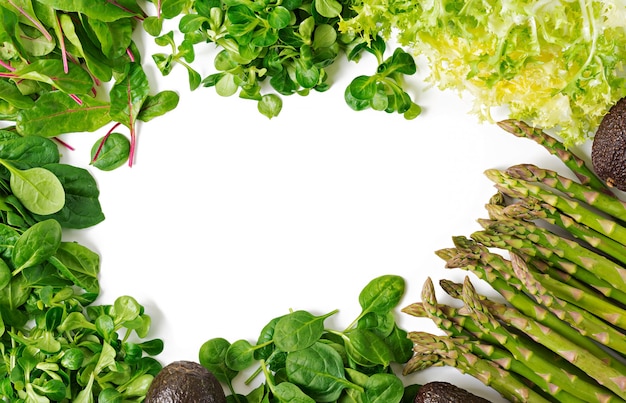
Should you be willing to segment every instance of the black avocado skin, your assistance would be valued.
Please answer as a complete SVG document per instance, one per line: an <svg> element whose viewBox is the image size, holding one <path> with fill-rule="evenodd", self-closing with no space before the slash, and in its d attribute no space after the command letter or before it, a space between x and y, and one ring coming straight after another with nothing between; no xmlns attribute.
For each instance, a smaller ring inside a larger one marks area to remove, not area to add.
<svg viewBox="0 0 626 403"><path fill-rule="evenodd" d="M174 361L163 368L154 379L150 387L146 396L144 403L226 403L226 399L224 391L221 385L215 376L204 367L198 363L190 361Z"/></svg>
<svg viewBox="0 0 626 403"><path fill-rule="evenodd" d="M435 381L422 385L418 391L414 403L490 403L489 401L481 397L475 395L462 388L456 386L447 382Z"/></svg>

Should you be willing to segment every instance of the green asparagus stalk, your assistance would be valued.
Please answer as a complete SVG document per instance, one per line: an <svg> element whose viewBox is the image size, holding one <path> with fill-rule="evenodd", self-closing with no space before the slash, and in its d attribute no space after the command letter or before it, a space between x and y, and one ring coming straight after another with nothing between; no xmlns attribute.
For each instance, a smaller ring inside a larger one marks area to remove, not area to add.
<svg viewBox="0 0 626 403"><path fill-rule="evenodd" d="M584 160L576 155L572 150L567 148L564 144L559 141L538 128L534 128L521 121L510 119L497 122L498 126L510 133L514 134L518 137L531 139L541 145L551 154L556 156L573 172L583 185L587 185L594 189L608 194L612 194L612 192L605 182L598 177L592 169L588 167Z"/></svg>
<svg viewBox="0 0 626 403"><path fill-rule="evenodd" d="M514 270L513 260L509 261L499 255L489 251L486 247L464 237L455 237L455 244L458 248L451 248L436 252L440 256L445 258L447 268L461 268L472 272L479 278L485 280L514 307L524 314L532 318L543 325L553 329L569 339L585 348L607 362L613 362L614 357L591 340L592 339L622 354L626 354L626 335L611 327L587 311L565 301L547 298L547 293L539 297L528 288L528 284ZM518 255L512 253L510 257L519 259Z"/></svg>
<svg viewBox="0 0 626 403"><path fill-rule="evenodd" d="M534 198L529 197L510 204L502 208L503 215L509 218L527 221L538 220L542 220L552 225L557 226L590 245L592 247L602 252L626 265L626 249L623 245L604 235L584 225L580 224L554 207L540 201ZM488 205L490 209L496 208L492 205Z"/></svg>
<svg viewBox="0 0 626 403"><path fill-rule="evenodd" d="M407 375L415 370L424 367L420 362L423 358L436 356L438 360L449 366L455 367L464 373L469 374L482 382L498 391L501 395L513 402L541 403L551 402L533 390L512 374L491 361L482 359L470 352L465 343L465 339L457 339L446 336L439 336L422 332L409 332L409 337L419 350L405 365L403 373Z"/></svg>
<svg viewBox="0 0 626 403"><path fill-rule="evenodd" d="M479 219L478 221L488 233L496 235L501 234L518 236L518 237L532 240L535 244L553 251L557 251L560 256L584 268L588 271L614 285L615 288L626 293L626 268L605 257L587 248L576 242L555 234L530 222L510 219L508 220L491 220Z"/></svg>
<svg viewBox="0 0 626 403"><path fill-rule="evenodd" d="M509 332L492 318L486 316L468 315L466 308L462 311L448 306L442 305L437 302L431 280L427 280L422 291L422 302L424 309L439 327L451 332L459 328L465 329L463 335L469 334L471 339L480 340L485 343L507 350L515 360L534 371L543 381L538 381L545 391L549 393L556 393L561 390L568 394L572 394L588 402L597 401L594 393L602 392L601 397L607 397L611 401L615 401L613 395L600 386L595 381L584 374L550 350L523 335L515 335ZM577 390L581 385L585 385L586 391L581 395Z"/></svg>
<svg viewBox="0 0 626 403"><path fill-rule="evenodd" d="M609 366L591 353L572 342L551 329L540 325L530 318L522 314L517 310L506 305L490 302L486 303L479 298L468 276L463 285L463 300L466 305L481 323L496 326L502 321L523 332L537 342L561 356L602 385L613 392L621 399L626 399L626 372ZM592 393L600 402L610 398L604 391L595 391ZM592 388L589 384L579 388L578 395L582 397L583 389L587 392Z"/></svg>
<svg viewBox="0 0 626 403"><path fill-rule="evenodd" d="M610 326L588 311L559 298L552 293L541 282L537 280L524 260L516 254L511 254L511 263L517 278L523 282L528 293L533 296L537 302L547 307L570 324L584 335L591 337L599 343L626 357L626 334Z"/></svg>
<svg viewBox="0 0 626 403"><path fill-rule="evenodd" d="M476 231L469 236L474 240L486 246L500 248L515 252L523 256L537 257L547 261L569 274L592 287L606 297L611 298L620 303L626 304L626 293L616 288L610 283L604 279L600 278L585 268L563 258L557 254L558 252L534 243L526 238L521 238L517 236L502 234L493 234L486 231Z"/></svg>
<svg viewBox="0 0 626 403"><path fill-rule="evenodd" d="M552 170L540 168L532 164L520 164L509 167L505 172L512 177L529 182L539 182L549 187L562 192L570 197L585 203L618 219L626 222L626 203L613 196L607 194L590 188L589 186L583 185L571 179L565 177Z"/></svg>
<svg viewBox="0 0 626 403"><path fill-rule="evenodd" d="M626 329L626 310L614 304L606 303L608 302L593 295L562 283L547 275L533 272L524 264L519 260L517 261L516 272L519 279L522 274L527 281L532 281L536 283L560 300L568 302L584 310L597 317L623 330Z"/></svg>
<svg viewBox="0 0 626 403"><path fill-rule="evenodd" d="M502 171L495 169L490 169L485 171L485 175L496 184L496 188L502 192L512 197L524 197L533 196L542 201L562 211L571 217L577 222L581 223L626 246L626 227L622 226L615 220L603 216L585 206L577 201L550 191L538 185L514 178Z"/></svg>

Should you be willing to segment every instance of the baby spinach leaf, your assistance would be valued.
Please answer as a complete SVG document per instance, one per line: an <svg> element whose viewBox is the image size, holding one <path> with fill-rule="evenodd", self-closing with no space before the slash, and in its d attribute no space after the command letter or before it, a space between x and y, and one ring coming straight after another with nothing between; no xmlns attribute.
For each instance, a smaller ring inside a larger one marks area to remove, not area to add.
<svg viewBox="0 0 626 403"><path fill-rule="evenodd" d="M276 324L274 331L274 342L277 348L286 352L291 352L309 347L321 337L324 331L324 320L328 317L333 315L338 311L334 311L322 316L315 316L306 311L300 310L291 313L282 317Z"/></svg>
<svg viewBox="0 0 626 403"><path fill-rule="evenodd" d="M50 219L40 222L27 229L17 240L13 248L12 255L12 261L15 267L14 274L21 272L24 268L33 266L44 262L54 255L60 246L62 235L62 230L60 224L55 220Z"/></svg>
<svg viewBox="0 0 626 403"><path fill-rule="evenodd" d="M255 348L246 340L242 339L234 342L230 345L226 352L225 361L226 365L233 370L238 371L244 370L252 365L255 360L254 353Z"/></svg>
<svg viewBox="0 0 626 403"><path fill-rule="evenodd" d="M317 402L333 402L338 398L344 388L349 387L356 387L345 378L344 366L341 356L331 347L320 342L316 342L308 348L292 352L287 357L286 365L287 375L290 381L300 386L310 396Z"/></svg>
<svg viewBox="0 0 626 403"><path fill-rule="evenodd" d="M29 136L25 137L17 136L4 139L0 139L0 159L10 164L14 167L22 170L35 167L39 167L47 164L59 162L60 156L58 146L51 140L43 137L35 136Z"/></svg>
<svg viewBox="0 0 626 403"><path fill-rule="evenodd" d="M53 214L62 209L65 203L65 193L62 185L58 178L51 172L46 169L38 167L22 170L13 167L5 161L0 160L3 165L9 169L10 173L10 186L14 194L27 209L33 213L43 215Z"/></svg>
<svg viewBox="0 0 626 403"><path fill-rule="evenodd" d="M229 384L239 372L229 368L226 364L226 357L227 351L231 344L230 342L223 338L212 338L201 345L199 352L199 363L214 374L219 381Z"/></svg>
<svg viewBox="0 0 626 403"><path fill-rule="evenodd" d="M315 403L315 400L310 397L303 392L298 386L292 383L288 382L281 382L272 389L273 394L277 398L279 402L284 403Z"/></svg>
<svg viewBox="0 0 626 403"><path fill-rule="evenodd" d="M99 190L96 182L93 176L85 169L66 164L48 164L43 167L53 173L59 180L64 188L65 196L65 204L61 210L53 214L45 216L34 215L39 220L49 218L53 218L60 223L62 227L67 228L81 229L93 226L103 221L105 219L99 200Z"/></svg>
<svg viewBox="0 0 626 403"><path fill-rule="evenodd" d="M395 375L383 373L378 373L370 376L365 385L365 394L369 403L379 403L400 402L404 392L404 386L401 380Z"/></svg>
<svg viewBox="0 0 626 403"><path fill-rule="evenodd" d="M98 275L100 268L100 256L88 248L76 242L62 242L53 258L49 261L65 276L72 281L78 286L91 293L99 293Z"/></svg>
<svg viewBox="0 0 626 403"><path fill-rule="evenodd" d="M375 333L366 329L360 329L356 328L348 333L350 348L347 352L353 351L357 353L359 359L364 359L369 362L360 362L361 365L369 365L367 364L388 366L393 359L393 353L383 339Z"/></svg>
<svg viewBox="0 0 626 403"><path fill-rule="evenodd" d="M84 132L91 132L99 129L111 121L108 102L100 100L88 96L81 98L82 104L77 103L65 93L53 91L41 95L32 108L21 110L18 114L16 122L16 129L22 136L38 136L53 137L63 133Z"/></svg>
<svg viewBox="0 0 626 403"><path fill-rule="evenodd" d="M404 294L405 286L405 282L402 277L395 275L386 275L377 278L368 283L359 295L359 302L364 313L373 312L380 314L385 314L398 305Z"/></svg>

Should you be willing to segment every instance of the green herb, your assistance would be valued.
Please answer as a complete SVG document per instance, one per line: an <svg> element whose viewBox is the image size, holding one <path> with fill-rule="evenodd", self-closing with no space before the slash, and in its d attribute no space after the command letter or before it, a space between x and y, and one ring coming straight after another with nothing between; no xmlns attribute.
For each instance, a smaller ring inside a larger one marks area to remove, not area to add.
<svg viewBox="0 0 626 403"><path fill-rule="evenodd" d="M408 120L416 117L421 111L404 89L403 76L416 73L413 57L398 48L390 58L384 59L385 45L381 37L374 45L361 39L356 35L339 35L338 22L353 15L349 2L332 0L290 0L285 2L224 0L188 2L190 7L169 8L168 14L164 12L144 20L144 29L154 37L157 45L169 47L169 52L152 54L152 58L163 75L168 75L177 63L188 71L190 89L194 90L201 85L213 88L221 96L237 95L241 98L256 101L260 113L270 118L277 116L283 106L279 95L307 95L313 90L322 92L330 88L328 69L344 51L350 60L357 62L365 49L375 55L379 64L378 71L368 79L367 87L375 90L365 92L359 89L358 81L349 87L346 97L347 104L355 110L372 109L402 113ZM193 66L196 56L195 48L206 43L214 44L219 51L212 61L216 72L202 78ZM177 43L174 30L161 34L164 20L180 16L178 29L184 38Z"/></svg>
<svg viewBox="0 0 626 403"><path fill-rule="evenodd" d="M403 297L405 284L401 277L393 275L384 275L369 282L359 295L359 302L362 310L358 317L343 331L325 328L325 320L338 311L333 311L324 315L315 315L307 311L297 310L271 320L262 330L256 344L243 339L231 343L223 338L214 338L207 341L201 346L199 353L200 363L212 372L221 381L229 386L232 401L260 401L264 399L275 399L281 402L333 402L342 400L370 402L383 401L387 403L401 402L404 394L404 385L391 368L391 363L404 363L410 358L412 346L406 332L396 325L393 311ZM232 380L241 372L256 364L260 366L253 376L263 373L266 382L249 393L247 398L237 394L232 385Z"/></svg>
<svg viewBox="0 0 626 403"><path fill-rule="evenodd" d="M361 35L370 42L379 35L387 39L393 38L412 53L425 58L430 72L429 81L440 88L469 93L475 100L474 112L482 119L492 121L491 113L494 108L506 107L510 118L528 122L532 126L552 129L569 145L582 143L592 135L611 106L626 94L622 63L626 56L626 29L623 23L623 4L598 0L537 2L484 0L468 2L455 0L428 2L415 1L397 2L385 0L353 0L350 5L354 13L352 18L345 18L339 24L339 32Z"/></svg>

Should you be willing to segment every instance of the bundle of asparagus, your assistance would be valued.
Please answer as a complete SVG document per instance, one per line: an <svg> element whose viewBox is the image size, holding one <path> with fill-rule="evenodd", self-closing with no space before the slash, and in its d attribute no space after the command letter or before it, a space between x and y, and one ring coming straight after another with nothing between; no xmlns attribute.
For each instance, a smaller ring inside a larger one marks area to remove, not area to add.
<svg viewBox="0 0 626 403"><path fill-rule="evenodd" d="M626 203L620 200L572 150L544 132L518 121L508 120L498 123L502 128L518 136L532 139L560 158L573 172L578 181L567 178L553 171L528 164L515 165L505 170L488 169L486 176L494 182L497 192L486 205L488 218L477 220L483 228L467 237L453 236L454 247L439 250L435 253L446 262L445 267L465 269L491 285L503 298L497 301L477 292L469 277L461 285L445 279L438 283L448 295L463 302L461 309L436 301L434 283L428 278L422 290L422 301L408 306L402 311L414 316L431 318L446 335L410 332L414 345L414 355L404 368L406 374L434 365L449 365L473 376L495 389L511 401L536 402L626 402Z"/></svg>

